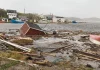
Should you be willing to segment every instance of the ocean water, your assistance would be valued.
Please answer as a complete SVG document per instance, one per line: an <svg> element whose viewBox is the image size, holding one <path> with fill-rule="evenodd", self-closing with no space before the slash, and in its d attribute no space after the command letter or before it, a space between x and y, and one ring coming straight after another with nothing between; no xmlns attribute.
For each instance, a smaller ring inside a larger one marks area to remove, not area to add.
<svg viewBox="0 0 100 70"><path fill-rule="evenodd" d="M70 30L75 31L80 30L92 32L100 32L100 23L98 22L99 23L92 22L94 23L77 23L63 24L53 24L55 23L47 24L38 24L42 29L48 31L61 30ZM10 29L20 29L21 28L23 24L18 24L4 23L0 23L0 32L3 31L8 31Z"/></svg>
<svg viewBox="0 0 100 70"><path fill-rule="evenodd" d="M69 24L38 24L45 30L51 31L56 30L70 30L75 31L80 30L92 32L100 32L100 23L71 23Z"/></svg>

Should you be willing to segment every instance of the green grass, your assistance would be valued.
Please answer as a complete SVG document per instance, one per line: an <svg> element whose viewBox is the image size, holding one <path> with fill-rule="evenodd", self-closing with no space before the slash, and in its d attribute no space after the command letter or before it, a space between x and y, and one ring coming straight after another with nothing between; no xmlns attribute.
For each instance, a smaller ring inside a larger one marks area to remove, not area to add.
<svg viewBox="0 0 100 70"><path fill-rule="evenodd" d="M18 64L19 64L19 61L10 61L9 63L1 65L0 68L0 70L5 70L9 68Z"/></svg>
<svg viewBox="0 0 100 70"><path fill-rule="evenodd" d="M58 67L66 69L66 68L70 68L72 70L95 70L92 68L90 68L83 65L80 65L76 67L70 62L65 62L67 61L63 62L59 62L55 64L58 66Z"/></svg>

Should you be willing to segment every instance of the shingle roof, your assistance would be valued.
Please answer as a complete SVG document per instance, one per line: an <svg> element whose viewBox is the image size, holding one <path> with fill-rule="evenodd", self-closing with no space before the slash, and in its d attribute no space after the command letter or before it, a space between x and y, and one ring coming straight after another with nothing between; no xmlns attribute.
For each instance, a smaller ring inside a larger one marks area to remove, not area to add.
<svg viewBox="0 0 100 70"><path fill-rule="evenodd" d="M17 11L15 10L7 10L7 13L17 13Z"/></svg>
<svg viewBox="0 0 100 70"><path fill-rule="evenodd" d="M65 17L55 16L57 18L63 18Z"/></svg>
<svg viewBox="0 0 100 70"><path fill-rule="evenodd" d="M37 24L28 22L26 23L28 24L30 28L39 29L37 30L42 30Z"/></svg>

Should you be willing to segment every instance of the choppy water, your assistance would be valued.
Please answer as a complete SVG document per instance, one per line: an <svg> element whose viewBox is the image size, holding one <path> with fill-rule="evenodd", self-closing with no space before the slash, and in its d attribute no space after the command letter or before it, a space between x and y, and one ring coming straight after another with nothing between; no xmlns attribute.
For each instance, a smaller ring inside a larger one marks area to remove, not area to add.
<svg viewBox="0 0 100 70"><path fill-rule="evenodd" d="M100 32L100 23L77 23L75 24L72 23L68 24L46 24L48 25L44 24L39 24L43 29L48 30L71 30L75 31L80 30L87 31L96 32Z"/></svg>
<svg viewBox="0 0 100 70"><path fill-rule="evenodd" d="M55 24L51 23L53 24L38 24L42 29L50 31L57 30L74 30L72 31L80 30L87 31L96 32L100 32L100 23L80 23L72 24L74 23L66 24ZM14 24L8 23L4 23L2 24L1 22L0 27L0 31L7 31L9 29L20 29L23 24Z"/></svg>

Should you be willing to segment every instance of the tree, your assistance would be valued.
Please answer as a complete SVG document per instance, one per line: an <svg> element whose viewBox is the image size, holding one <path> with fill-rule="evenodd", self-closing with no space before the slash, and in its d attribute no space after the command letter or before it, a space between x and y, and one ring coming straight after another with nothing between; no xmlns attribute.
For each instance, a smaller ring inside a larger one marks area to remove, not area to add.
<svg viewBox="0 0 100 70"><path fill-rule="evenodd" d="M7 18L7 11L3 9L0 9L0 17L3 18Z"/></svg>
<svg viewBox="0 0 100 70"><path fill-rule="evenodd" d="M27 19L28 17L29 21L33 22L37 21L35 22L39 22L40 18L41 19L39 15L37 14L33 14L29 13L28 15L27 13Z"/></svg>

